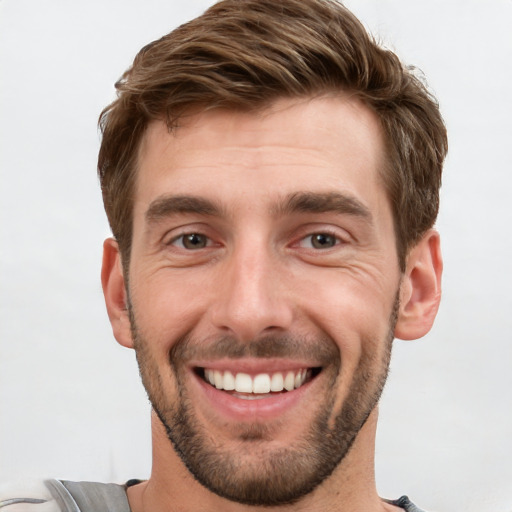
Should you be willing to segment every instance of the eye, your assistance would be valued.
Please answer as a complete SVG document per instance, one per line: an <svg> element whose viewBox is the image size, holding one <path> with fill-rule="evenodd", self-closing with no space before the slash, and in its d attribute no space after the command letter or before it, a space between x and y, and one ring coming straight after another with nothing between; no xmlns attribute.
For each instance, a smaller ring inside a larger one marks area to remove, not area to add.
<svg viewBox="0 0 512 512"><path fill-rule="evenodd" d="M339 243L339 239L336 236L329 233L315 233L310 235L309 235L302 240L300 244L302 247L318 249L327 249L331 248L335 246Z"/></svg>
<svg viewBox="0 0 512 512"><path fill-rule="evenodd" d="M210 241L208 237L202 234L196 233L188 233L179 236L172 241L172 245L178 246L188 250L195 250L204 248L210 245Z"/></svg>
<svg viewBox="0 0 512 512"><path fill-rule="evenodd" d="M337 241L336 237L330 234L326 233L317 233L310 236L311 241L311 245L315 248L320 249L330 248L336 245Z"/></svg>

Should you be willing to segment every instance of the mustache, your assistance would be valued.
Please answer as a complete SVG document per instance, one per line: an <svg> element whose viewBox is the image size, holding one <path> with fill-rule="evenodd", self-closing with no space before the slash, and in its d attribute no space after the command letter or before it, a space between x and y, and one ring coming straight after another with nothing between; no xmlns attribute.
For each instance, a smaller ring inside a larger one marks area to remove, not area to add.
<svg viewBox="0 0 512 512"><path fill-rule="evenodd" d="M340 359L340 353L334 341L327 336L314 338L286 335L270 335L246 342L241 341L231 336L226 336L211 340L201 340L195 339L189 335L184 335L174 344L169 354L172 365L194 360L213 360L223 358L237 359L246 358L283 358L311 360L323 367Z"/></svg>

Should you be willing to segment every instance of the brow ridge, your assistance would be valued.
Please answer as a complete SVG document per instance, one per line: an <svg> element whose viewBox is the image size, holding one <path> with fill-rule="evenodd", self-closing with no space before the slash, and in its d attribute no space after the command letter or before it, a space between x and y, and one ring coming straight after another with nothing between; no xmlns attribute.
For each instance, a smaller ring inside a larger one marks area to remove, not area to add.
<svg viewBox="0 0 512 512"><path fill-rule="evenodd" d="M292 194L285 198L278 207L276 213L279 215L289 214L294 212L313 213L321 213L332 212L360 217L370 222L372 221L372 216L370 210L363 203L353 196L345 193L337 192L298 192Z"/></svg>
<svg viewBox="0 0 512 512"><path fill-rule="evenodd" d="M169 216L176 214L192 213L209 216L220 215L222 209L212 201L208 199L194 196L184 195L169 195L159 197L152 202L147 210L145 215L148 222L155 222Z"/></svg>
<svg viewBox="0 0 512 512"><path fill-rule="evenodd" d="M324 213L331 212L363 218L371 223L372 217L370 210L360 201L351 195L339 192L297 192L289 195L280 200L271 210L271 214L275 216L282 216L297 213ZM146 218L149 223L155 222L174 214L183 214L190 213L208 216L221 216L224 210L221 206L206 198L188 195L166 195L158 198L153 201L146 212Z"/></svg>

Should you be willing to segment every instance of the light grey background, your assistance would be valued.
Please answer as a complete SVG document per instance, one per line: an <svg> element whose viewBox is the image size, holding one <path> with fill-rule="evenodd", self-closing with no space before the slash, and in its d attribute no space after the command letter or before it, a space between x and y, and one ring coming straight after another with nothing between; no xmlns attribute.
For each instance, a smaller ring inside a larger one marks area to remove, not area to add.
<svg viewBox="0 0 512 512"><path fill-rule="evenodd" d="M141 46L203 11L211 1L120 0L76 2L60 0L0 0L0 481L41 476L121 482L132 477L147 478L150 470L149 407L138 378L133 353L116 345L104 309L99 279L102 239L109 234L94 168L99 141L95 123L101 109L114 98L113 85ZM512 182L512 99L512 0L351 0L346 2L370 29L406 61L421 68L439 99L450 133L450 153L445 172L439 229L442 233L445 263L444 296L436 327L423 341L396 342L391 375L382 403L377 448L377 478L380 494L392 498L406 492L427 511L512 512L512 206L509 199Z"/></svg>

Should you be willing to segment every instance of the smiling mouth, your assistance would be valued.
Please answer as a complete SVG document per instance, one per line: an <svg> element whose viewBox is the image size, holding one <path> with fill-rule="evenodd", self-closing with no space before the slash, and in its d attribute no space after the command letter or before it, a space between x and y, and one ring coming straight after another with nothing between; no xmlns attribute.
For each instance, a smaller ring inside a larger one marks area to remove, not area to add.
<svg viewBox="0 0 512 512"><path fill-rule="evenodd" d="M263 373L259 373L255 375L251 375L247 373L216 370L207 368L197 368L196 372L206 382L218 390L228 392L238 398L249 400L265 398L278 394L292 391L301 387L316 377L320 372L322 368L303 368L292 371Z"/></svg>

